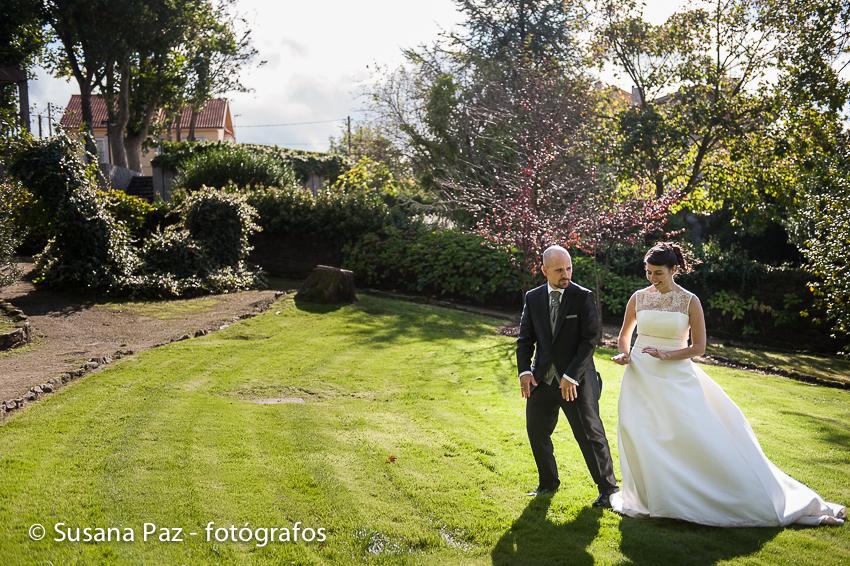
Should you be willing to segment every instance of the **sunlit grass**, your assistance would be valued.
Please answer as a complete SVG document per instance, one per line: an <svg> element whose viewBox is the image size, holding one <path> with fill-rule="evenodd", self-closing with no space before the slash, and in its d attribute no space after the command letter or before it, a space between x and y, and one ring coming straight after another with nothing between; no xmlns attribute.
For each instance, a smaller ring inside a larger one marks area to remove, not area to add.
<svg viewBox="0 0 850 566"><path fill-rule="evenodd" d="M564 418L554 436L563 487L553 499L529 500L523 493L536 485L536 472L525 434L524 405L519 394L513 360L514 340L497 334L499 320L452 310L363 295L357 304L335 308L282 302L266 313L213 334L144 352L77 381L11 417L0 429L0 556L4 564L60 563L187 564L205 563L568 564L805 564L850 562L849 528L787 529L715 529L672 521L637 521L589 507L596 493ZM850 392L724 368L705 368L743 408L772 461L834 502L850 501L846 470L850 459ZM222 526L326 528L327 541L257 544L205 541L203 528L210 522ZM133 527L136 542L78 543L30 540L26 530L35 522L51 528L60 520L71 526ZM621 370L601 351L597 363L605 381L601 409L616 462L616 408ZM199 533L180 542L140 541L144 522ZM303 399L303 403L257 404L252 401L271 398Z"/></svg>

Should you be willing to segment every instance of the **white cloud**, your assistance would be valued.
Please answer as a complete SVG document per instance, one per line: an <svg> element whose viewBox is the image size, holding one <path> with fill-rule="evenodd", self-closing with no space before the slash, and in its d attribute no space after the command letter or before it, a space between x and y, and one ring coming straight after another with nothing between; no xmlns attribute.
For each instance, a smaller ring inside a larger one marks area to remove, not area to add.
<svg viewBox="0 0 850 566"><path fill-rule="evenodd" d="M254 92L230 94L237 139L242 142L270 143L317 150L326 149L328 136L339 134L341 122L270 128L240 128L240 125L335 120L351 115L354 120L362 115L361 85L376 64L392 67L402 62L401 49L433 41L441 30L454 30L462 19L452 0L367 0L356 2L337 0L312 0L308 2L282 2L263 0L239 0L238 9L248 18L259 59L268 61L264 66L244 70L243 81ZM71 94L79 92L75 83L52 78L44 69L37 69L38 80L31 82L31 102L35 104L38 112L46 112L47 102L64 107ZM646 16L655 21L661 21L672 12L678 2L654 2L649 5ZM623 81L606 72L602 77L619 85Z"/></svg>
<svg viewBox="0 0 850 566"><path fill-rule="evenodd" d="M288 49L290 54L297 57L306 57L309 53L309 48L307 44L288 38L282 38L280 41L280 45Z"/></svg>

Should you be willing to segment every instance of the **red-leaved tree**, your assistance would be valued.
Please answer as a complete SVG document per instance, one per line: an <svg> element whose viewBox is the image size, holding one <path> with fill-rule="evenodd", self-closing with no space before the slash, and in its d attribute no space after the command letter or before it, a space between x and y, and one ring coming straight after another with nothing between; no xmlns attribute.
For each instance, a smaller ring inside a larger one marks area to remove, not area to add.
<svg viewBox="0 0 850 566"><path fill-rule="evenodd" d="M551 244L577 248L596 258L610 244L635 244L652 234L662 235L672 206L680 200L680 194L671 192L656 198L651 190L624 197L616 189L613 178L595 164L592 132L598 113L594 111L604 93L595 90L586 79L567 77L557 65L524 63L513 68L512 74L488 86L497 94L484 99L490 104L483 104L469 112L479 121L490 125L486 142L492 147L494 130L499 131L505 157L475 165L489 182L466 182L462 179L449 179L444 183L455 205L471 214L474 229L491 241L518 248L524 257L522 268L534 278L539 277L540 255Z"/></svg>

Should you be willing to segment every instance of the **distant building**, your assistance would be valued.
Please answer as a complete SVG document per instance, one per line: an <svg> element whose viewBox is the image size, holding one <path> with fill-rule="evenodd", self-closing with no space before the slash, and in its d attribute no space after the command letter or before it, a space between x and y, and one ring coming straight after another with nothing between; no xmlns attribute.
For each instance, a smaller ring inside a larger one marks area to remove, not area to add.
<svg viewBox="0 0 850 566"><path fill-rule="evenodd" d="M228 100L223 98L209 100L198 116L195 129L195 139L202 140L232 142L236 141L234 128ZM93 95L91 99L94 135L100 162L106 164L112 164L107 136L107 111L105 101L99 96ZM67 132L71 133L79 131L82 122L81 101L80 95L72 95L60 122L61 127ZM169 132L163 132L159 139L174 141L181 139L185 140L188 134L191 117L191 108L183 108L179 124L173 125ZM143 176L152 176L151 161L156 154L156 148L143 151L141 162ZM165 115L161 112L158 119L161 125Z"/></svg>

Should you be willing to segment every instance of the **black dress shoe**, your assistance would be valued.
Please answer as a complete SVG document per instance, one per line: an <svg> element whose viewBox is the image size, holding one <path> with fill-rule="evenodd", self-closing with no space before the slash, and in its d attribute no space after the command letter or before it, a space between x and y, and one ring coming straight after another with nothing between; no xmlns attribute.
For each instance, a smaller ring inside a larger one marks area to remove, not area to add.
<svg viewBox="0 0 850 566"><path fill-rule="evenodd" d="M545 496L552 496L558 490L558 486L553 487L555 488L550 488L538 487L534 490L527 493L526 495L530 497Z"/></svg>
<svg viewBox="0 0 850 566"><path fill-rule="evenodd" d="M592 503L593 507L608 508L612 508L610 500L610 494L604 493L599 495L597 499Z"/></svg>

